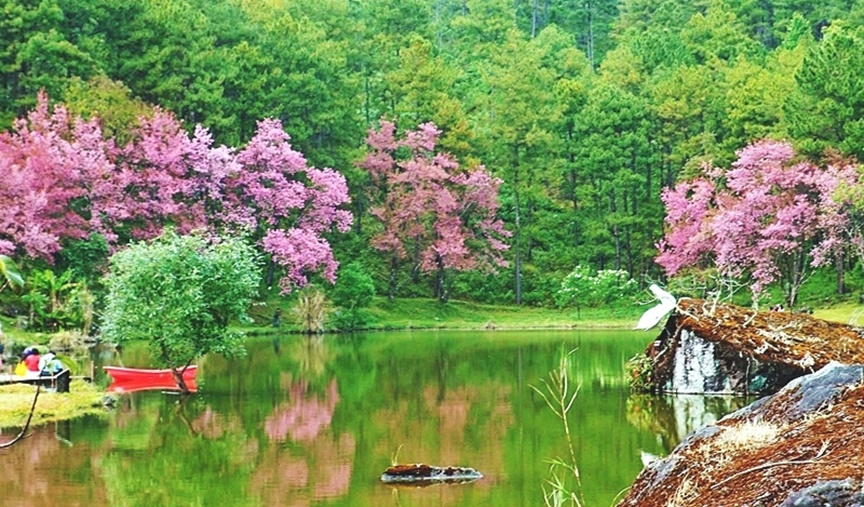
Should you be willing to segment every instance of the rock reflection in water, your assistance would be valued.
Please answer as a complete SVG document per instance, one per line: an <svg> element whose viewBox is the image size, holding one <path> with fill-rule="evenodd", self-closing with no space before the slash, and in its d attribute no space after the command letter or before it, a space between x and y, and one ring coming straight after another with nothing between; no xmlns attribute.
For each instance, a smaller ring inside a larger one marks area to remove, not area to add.
<svg viewBox="0 0 864 507"><path fill-rule="evenodd" d="M724 416L747 405L753 399L729 395L706 395L684 394L659 396L644 394L632 394L627 401L627 421L637 427L652 432L662 443L665 450L669 452L689 434L703 427L714 423Z"/></svg>

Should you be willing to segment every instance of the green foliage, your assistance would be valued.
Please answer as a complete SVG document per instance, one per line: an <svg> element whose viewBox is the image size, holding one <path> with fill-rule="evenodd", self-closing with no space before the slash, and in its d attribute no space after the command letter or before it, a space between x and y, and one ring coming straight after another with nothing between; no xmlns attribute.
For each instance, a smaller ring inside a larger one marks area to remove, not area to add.
<svg viewBox="0 0 864 507"><path fill-rule="evenodd" d="M827 29L820 44L811 46L795 77L802 95L790 104L791 126L792 133L803 142L803 150L818 155L825 149L836 149L861 159L864 155L864 129L862 125L861 115L864 110L864 94L859 77L864 71L864 29L837 23Z"/></svg>
<svg viewBox="0 0 864 507"><path fill-rule="evenodd" d="M452 299L471 301L479 303L507 305L513 301L513 281L511 275L502 273L495 276L471 271L473 272L457 273L454 277L450 290Z"/></svg>
<svg viewBox="0 0 864 507"><path fill-rule="evenodd" d="M64 247L59 256L57 266L61 269L74 271L75 275L81 278L91 287L98 285L107 268L107 260L109 252L109 247L103 235L94 233L86 239L74 240Z"/></svg>
<svg viewBox="0 0 864 507"><path fill-rule="evenodd" d="M28 306L28 324L31 329L42 331L57 331L63 329L89 329L93 319L93 301L92 296L84 283L77 280L74 270L65 270L59 275L50 269L38 269L31 272L25 285L25 291L20 300Z"/></svg>
<svg viewBox="0 0 864 507"><path fill-rule="evenodd" d="M166 366L175 368L190 364L196 358L207 353L234 354L242 351L242 334L227 328L231 322L244 319L252 299L256 294L260 277L258 257L254 249L241 239L221 238L211 243L200 236L180 236L170 231L150 243L137 243L113 255L110 261L110 272L106 279L108 294L102 330L103 339L119 343L134 340L148 340L154 358Z"/></svg>
<svg viewBox="0 0 864 507"><path fill-rule="evenodd" d="M362 309L370 305L375 295L375 286L371 276L367 273L359 263L354 262L340 267L337 278L337 282L329 292L330 299L339 308L333 313L332 325L338 329L346 331L351 331L365 327L370 318L369 314Z"/></svg>
<svg viewBox="0 0 864 507"><path fill-rule="evenodd" d="M15 288L21 288L24 284L24 280L17 266L10 256L4 255L0 255L0 275L2 275L2 285L0 285L0 292L8 287Z"/></svg>
<svg viewBox="0 0 864 507"><path fill-rule="evenodd" d="M654 385L653 371L654 365L652 359L648 357L644 354L640 353L627 360L626 367L630 381L630 386L632 390L639 392L653 392L659 388Z"/></svg>
<svg viewBox="0 0 864 507"><path fill-rule="evenodd" d="M375 294L375 288L371 277L359 263L353 262L341 267L338 272L337 282L329 292L330 299L338 306L344 308L361 308L369 306Z"/></svg>
<svg viewBox="0 0 864 507"><path fill-rule="evenodd" d="M86 119L98 116L104 135L114 137L121 142L128 141L130 129L138 123L138 119L153 114L153 108L142 101L133 97L131 91L126 85L119 81L114 81L103 75L98 75L86 81L78 78L73 78L64 96L65 102L71 113L81 116Z"/></svg>
<svg viewBox="0 0 864 507"><path fill-rule="evenodd" d="M509 267L490 281L466 272L453 277L452 294L478 301L550 305L561 276L573 265L625 268L634 277L657 275L652 260L663 223L657 197L662 189L696 172L706 160L722 166L734 159L734 151L760 137L789 138L808 156L821 157L827 149L864 157L861 89L864 3L844 1L620 0L517 2L505 0L378 0L336 1L116 0L28 2L9 0L0 21L0 126L7 126L35 102L35 92L44 87L52 101L64 100L73 113L101 117L105 134L123 141L140 115L152 112L149 103L171 110L191 132L198 122L209 128L217 143L236 145L250 138L259 119L279 118L312 165L334 167L349 178L357 242L336 258L358 260L383 291L390 266L368 253L368 182L351 167L361 154L363 132L384 114L402 127L432 120L442 128L441 146L472 166L482 160L503 183L500 215L513 235ZM97 277L106 254L91 244L64 245L54 273L70 268L99 296ZM399 266L400 293L426 297L433 291L427 279Z"/></svg>
<svg viewBox="0 0 864 507"><path fill-rule="evenodd" d="M750 38L746 32L746 27L740 22L728 3L724 0L709 0L705 14L698 12L693 15L681 31L682 38L685 44L691 51L698 63L713 63L719 61L731 61L740 56L746 56L757 54L760 48L756 41Z"/></svg>
<svg viewBox="0 0 864 507"><path fill-rule="evenodd" d="M622 270L599 270L595 272L584 266L577 265L572 272L565 277L556 296L556 300L559 306L578 306L595 307L617 302L632 302L633 298L638 292L638 283L634 280L629 278L627 272Z"/></svg>

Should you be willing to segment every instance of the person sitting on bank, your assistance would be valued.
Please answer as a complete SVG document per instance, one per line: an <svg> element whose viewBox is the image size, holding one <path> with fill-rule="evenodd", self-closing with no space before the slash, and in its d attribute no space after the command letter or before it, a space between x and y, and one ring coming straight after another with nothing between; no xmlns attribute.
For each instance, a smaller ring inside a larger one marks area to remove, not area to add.
<svg viewBox="0 0 864 507"><path fill-rule="evenodd" d="M23 360L26 368L25 377L31 378L40 377L40 355L38 351L35 347L29 347L24 352L25 356Z"/></svg>
<svg viewBox="0 0 864 507"><path fill-rule="evenodd" d="M53 376L63 370L63 365L56 355L53 351L50 351L40 358L40 376Z"/></svg>

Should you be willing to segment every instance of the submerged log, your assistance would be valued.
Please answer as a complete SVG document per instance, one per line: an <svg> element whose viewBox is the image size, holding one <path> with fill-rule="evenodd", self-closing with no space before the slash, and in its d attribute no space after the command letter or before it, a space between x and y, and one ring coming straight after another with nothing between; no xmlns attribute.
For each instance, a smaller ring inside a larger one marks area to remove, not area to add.
<svg viewBox="0 0 864 507"><path fill-rule="evenodd" d="M756 312L752 309L697 299L681 299L658 337L647 348L643 357L631 363L631 373L634 387L657 392L760 394L776 392L793 379L817 370L832 361L848 364L864 363L864 329L823 320L801 313L774 311Z"/></svg>
<svg viewBox="0 0 864 507"><path fill-rule="evenodd" d="M432 466L425 464L401 464L388 467L381 477L381 481L387 483L458 483L474 481L483 477L481 473L475 469L466 467L446 467Z"/></svg>

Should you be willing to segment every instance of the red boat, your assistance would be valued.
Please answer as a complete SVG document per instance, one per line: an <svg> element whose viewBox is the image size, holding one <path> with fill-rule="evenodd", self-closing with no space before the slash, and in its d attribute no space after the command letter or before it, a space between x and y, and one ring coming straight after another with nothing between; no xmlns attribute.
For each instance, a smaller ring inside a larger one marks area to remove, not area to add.
<svg viewBox="0 0 864 507"><path fill-rule="evenodd" d="M144 390L180 390L174 378L173 369L141 369L110 366L103 366L104 370L108 373L112 380L107 390L111 392L132 392ZM196 378L197 365L189 365L181 375L190 392L197 392Z"/></svg>

